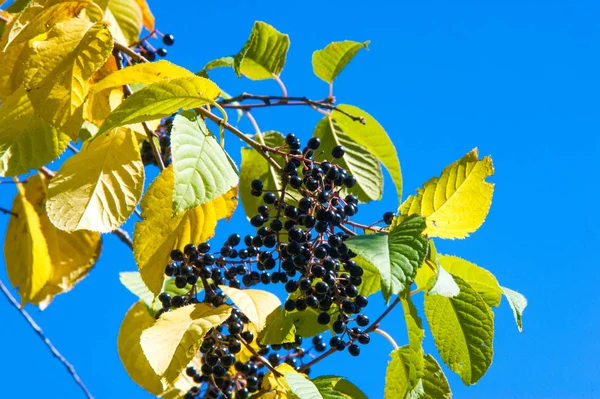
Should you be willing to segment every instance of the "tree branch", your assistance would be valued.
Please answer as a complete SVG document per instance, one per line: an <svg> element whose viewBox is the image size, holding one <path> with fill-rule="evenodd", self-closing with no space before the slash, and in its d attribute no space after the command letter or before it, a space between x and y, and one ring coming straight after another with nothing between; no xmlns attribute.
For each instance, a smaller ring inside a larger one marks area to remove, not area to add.
<svg viewBox="0 0 600 399"><path fill-rule="evenodd" d="M146 58L141 55L125 45L120 43L116 41L114 41L114 50L116 50L125 54L131 58L133 60L138 63L144 63L149 62Z"/></svg>
<svg viewBox="0 0 600 399"><path fill-rule="evenodd" d="M22 308L1 280L0 281L0 288L14 308L18 310L32 328L52 353L66 368L82 391L84 392L88 399L94 399L92 395L83 382L77 373L73 365L67 361L67 360L58 350L45 335L42 330L26 311Z"/></svg>

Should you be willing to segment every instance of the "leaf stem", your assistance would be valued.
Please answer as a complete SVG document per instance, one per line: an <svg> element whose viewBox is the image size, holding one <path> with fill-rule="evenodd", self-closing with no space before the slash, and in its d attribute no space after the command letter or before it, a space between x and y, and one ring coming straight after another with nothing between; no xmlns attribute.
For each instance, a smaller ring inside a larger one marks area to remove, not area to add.
<svg viewBox="0 0 600 399"><path fill-rule="evenodd" d="M387 339L392 345L395 351L396 350L399 348L399 347L393 338L393 337L383 330L382 330L378 328L372 331L381 335Z"/></svg>
<svg viewBox="0 0 600 399"><path fill-rule="evenodd" d="M94 399L93 395L89 391L77 373L74 367L58 350L46 336L41 329L24 308L22 308L14 297L1 280L0 281L0 288L13 307L18 310L35 332L42 340L55 357L64 365L75 381L84 393L88 399Z"/></svg>
<svg viewBox="0 0 600 399"><path fill-rule="evenodd" d="M283 97L286 98L287 98L287 90L283 82L280 78L280 77L274 74L273 75L274 80L278 83L282 91Z"/></svg>

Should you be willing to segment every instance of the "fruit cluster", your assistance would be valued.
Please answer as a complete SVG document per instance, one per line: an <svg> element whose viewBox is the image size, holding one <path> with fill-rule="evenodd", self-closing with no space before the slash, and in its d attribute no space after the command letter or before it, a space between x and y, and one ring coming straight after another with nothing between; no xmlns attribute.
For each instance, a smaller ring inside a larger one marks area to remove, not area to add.
<svg viewBox="0 0 600 399"><path fill-rule="evenodd" d="M173 34L163 34L159 31L155 31L136 44L136 51L149 61L155 61L157 56L162 57L167 57L167 49L160 47L161 48L156 48L152 45L148 39L152 38L156 35L160 36L163 44L167 46L172 46L175 41Z"/></svg>
<svg viewBox="0 0 600 399"><path fill-rule="evenodd" d="M163 119L161 123L157 128L155 132L160 148L160 154L166 167L172 163L171 150L171 141L170 137L173 120L170 116L169 118ZM141 158L144 165L153 165L157 166L158 164L152 150L150 143L145 139L142 143L140 148Z"/></svg>
<svg viewBox="0 0 600 399"><path fill-rule="evenodd" d="M263 198L256 214L249 219L256 231L255 235L246 235L243 240L238 234L231 235L217 251L211 251L210 243L187 244L182 251L174 250L171 254L172 262L166 266L165 275L175 278L177 288L191 287L186 295L172 297L164 292L159 297L164 307L157 317L163 312L191 303L198 303L199 286L203 287L204 296L201 301L215 307L223 304L227 297L217 286L225 284L233 288L250 287L257 284L282 283L289 295L283 306L286 312L310 312L318 324L330 327L334 334L328 343L331 348L340 351L347 350L352 357L360 355L360 345L369 344L370 318L362 312L369 302L361 292L363 270L353 259L356 255L346 246L345 241L355 234L350 218L358 213L358 198L348 192L357 182L337 161L346 154L342 146L333 147L330 159L318 161L320 154L315 156L321 144L318 138L312 137L301 151L301 141L291 134L285 137L285 146L269 150L276 156L283 158L282 189L278 191L265 186L261 180L251 181L251 195ZM236 391L236 398L242 398L260 388L261 378L255 371L264 365L266 355L271 351L268 361L273 367L283 361L296 367L301 367L300 360L306 351L300 347L303 338L297 336L295 342L282 345L290 352L282 357L277 351L281 349L280 345L264 346L259 341L260 356L246 364L236 364L235 356L242 348L241 342L251 343L255 338L245 327L248 319L236 309L229 320L206 336L202 349L204 363L201 371L188 370L197 383L206 383L208 393L214 388L217 395L203 397L230 397L232 391ZM318 334L313 340L312 350L323 353L328 347ZM389 225L394 217L393 212L386 212L382 220ZM188 397L196 397L200 391L198 387L188 392Z"/></svg>

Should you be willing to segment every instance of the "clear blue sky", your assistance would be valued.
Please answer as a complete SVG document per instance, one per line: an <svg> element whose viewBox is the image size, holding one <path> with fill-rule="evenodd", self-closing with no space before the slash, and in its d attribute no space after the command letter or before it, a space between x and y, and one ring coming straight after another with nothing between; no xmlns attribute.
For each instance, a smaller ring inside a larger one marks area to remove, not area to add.
<svg viewBox="0 0 600 399"><path fill-rule="evenodd" d="M552 1L366 2L349 0L342 3L303 1L203 2L150 0L160 30L176 35L176 45L169 49L168 59L195 71L212 59L239 51L255 20L264 20L291 37L291 47L282 77L290 94L324 98L328 87L311 73L311 53L333 40L371 40L370 52L362 52L337 79L334 91L340 102L356 105L373 114L387 130L396 145L404 175L404 197L450 162L474 147L494 157L496 189L491 211L483 227L466 240L438 242L440 252L459 255L493 271L503 285L524 293L531 303L524 314L524 333L519 335L506 301L496 312L495 357L489 373L474 387L466 387L445 368L456 398L600 398L598 356L600 352L600 301L597 293L600 269L595 251L599 242L597 225L600 113L599 3L590 1ZM119 271L136 270L131 253L111 235L106 235L101 259L91 274L68 295L59 296L45 312L27 308L61 351L72 362L96 398L146 398L150 396L128 379L116 352L116 337L122 317L135 299L118 281ZM66 372L7 301L0 297L2 357L2 397L82 398ZM381 399L390 344L377 335L359 358L336 355L313 369L314 373L342 374L355 382L370 398ZM308 138L320 116L308 110L278 108L254 113L263 130L275 129ZM226 92L280 93L274 82L258 83L234 78L231 71L220 71L213 76ZM377 219L383 210L394 210L398 205L387 177L384 201L359 214L364 221ZM249 231L240 208L230 223L221 225L217 239L239 230ZM404 324L399 308L382 325L404 343ZM0 189L0 206L10 207L14 191L4 185ZM234 137L227 143L236 160L240 157ZM381 301L375 301L369 312L374 318L382 309ZM426 335L426 351L436 354L430 334ZM0 215L2 241L8 217ZM0 262L0 278L7 283L3 258ZM250 131L247 121L241 121L240 128ZM133 220L124 226L132 232Z"/></svg>

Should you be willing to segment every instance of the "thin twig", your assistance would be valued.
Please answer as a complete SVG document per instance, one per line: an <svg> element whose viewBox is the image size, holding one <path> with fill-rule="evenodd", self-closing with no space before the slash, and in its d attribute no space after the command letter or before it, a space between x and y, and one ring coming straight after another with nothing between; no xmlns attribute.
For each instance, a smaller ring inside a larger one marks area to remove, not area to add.
<svg viewBox="0 0 600 399"><path fill-rule="evenodd" d="M141 55L125 45L120 43L116 41L114 41L114 49L127 55L128 56L133 60L138 63L145 63L149 62L146 58Z"/></svg>
<svg viewBox="0 0 600 399"><path fill-rule="evenodd" d="M221 118L214 114L201 107L194 109L204 117L223 127L235 135L247 144L259 152L271 165L276 170L280 173L282 172L281 166L268 154L263 150L263 146L255 141L239 130L233 126L226 122Z"/></svg>
<svg viewBox="0 0 600 399"><path fill-rule="evenodd" d="M19 216L15 213L7 209L0 207L0 213L1 213L9 215L16 217L18 217Z"/></svg>
<svg viewBox="0 0 600 399"><path fill-rule="evenodd" d="M111 233L115 235L124 243L131 249L133 249L133 242L128 232L122 228L118 228L114 230Z"/></svg>
<svg viewBox="0 0 600 399"><path fill-rule="evenodd" d="M253 355L257 357L276 377L281 377L282 375L279 371L272 367L268 360L266 359L261 355L249 344L240 336L239 339Z"/></svg>
<svg viewBox="0 0 600 399"><path fill-rule="evenodd" d="M375 329L372 331L381 335L387 339L391 344L393 346L394 350L397 350L399 347L393 338L386 332L385 331L378 328L376 329Z"/></svg>
<svg viewBox="0 0 600 399"><path fill-rule="evenodd" d="M93 399L92 395L83 382L77 373L73 365L67 361L67 360L44 334L42 330L31 317L25 309L21 307L17 301L1 280L0 281L0 288L8 299L15 309L17 309L52 353L67 369L75 381L86 395L88 399Z"/></svg>

